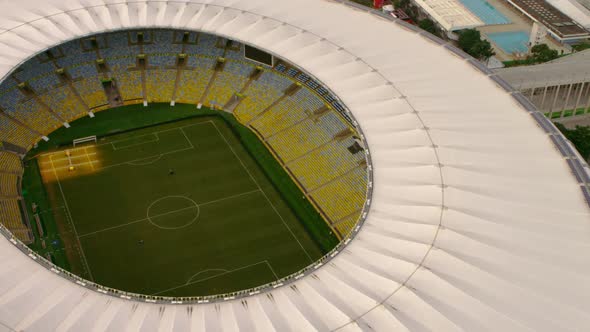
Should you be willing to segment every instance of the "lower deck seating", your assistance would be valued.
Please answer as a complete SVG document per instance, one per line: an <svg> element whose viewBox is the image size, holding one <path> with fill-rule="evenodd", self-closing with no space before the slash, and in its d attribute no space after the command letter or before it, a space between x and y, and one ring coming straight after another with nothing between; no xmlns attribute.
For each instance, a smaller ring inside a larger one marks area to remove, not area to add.
<svg viewBox="0 0 590 332"><path fill-rule="evenodd" d="M192 64L189 60L190 70L183 70L178 85L176 99L177 102L191 103L195 104L199 102L213 73L213 67L215 63L215 59L206 57L197 57L191 56Z"/></svg>
<svg viewBox="0 0 590 332"><path fill-rule="evenodd" d="M248 80L246 65L241 64L240 62L232 61L228 61L225 66L223 71L219 72L214 83L210 89L205 104L209 105L212 104L222 106L226 104L234 93L239 92L240 90Z"/></svg>
<svg viewBox="0 0 590 332"><path fill-rule="evenodd" d="M18 196L18 176L14 174L6 173L0 173L0 195L10 197L14 197Z"/></svg>
<svg viewBox="0 0 590 332"><path fill-rule="evenodd" d="M305 109L293 99L289 97L287 97L277 104L270 110L268 112L268 116L263 116L252 121L251 125L257 129L261 133L266 136L270 136L278 132L294 125L312 115L313 110Z"/></svg>
<svg viewBox="0 0 590 332"><path fill-rule="evenodd" d="M346 236L355 226L359 219L362 212L357 212L359 213L354 213L347 217L338 221L334 226L334 227L342 236Z"/></svg>
<svg viewBox="0 0 590 332"><path fill-rule="evenodd" d="M331 220L334 223L355 213L360 213L366 198L366 189L367 183L366 170L361 165L354 170L339 178L331 182L311 193L313 198L323 210Z"/></svg>
<svg viewBox="0 0 590 332"><path fill-rule="evenodd" d="M260 79L253 81L245 92L245 97L234 111L242 123L248 123L261 113L284 94L283 84L282 86L274 86L275 80L267 77L273 74L265 72L258 78Z"/></svg>
<svg viewBox="0 0 590 332"><path fill-rule="evenodd" d="M130 71L124 70L122 71L114 72L113 75L117 84L120 93L123 100L143 99L141 75L140 71Z"/></svg>
<svg viewBox="0 0 590 332"><path fill-rule="evenodd" d="M31 234L29 230L23 223L22 218L19 207L19 203L17 199L4 199L0 198L0 220L3 225L7 228L20 240L26 243L30 243L32 240Z"/></svg>
<svg viewBox="0 0 590 332"><path fill-rule="evenodd" d="M8 152L0 151L0 172L21 173L22 171L22 167L20 159L18 155Z"/></svg>
<svg viewBox="0 0 590 332"><path fill-rule="evenodd" d="M21 147L26 148L36 142L41 138L36 135L27 129L23 127L18 125L12 121L4 117L0 117L0 141L6 141Z"/></svg>
<svg viewBox="0 0 590 332"><path fill-rule="evenodd" d="M168 69L154 69L146 71L147 78L146 81L147 98L149 102L170 102L173 95L173 91L176 79L177 71L176 69L172 70Z"/></svg>
<svg viewBox="0 0 590 332"><path fill-rule="evenodd" d="M291 163L288 166L292 172L307 190L311 190L342 175L348 171L358 166L364 159L364 153L351 154L346 149L355 143L351 137L341 141L333 141L326 145L312 151Z"/></svg>
<svg viewBox="0 0 590 332"><path fill-rule="evenodd" d="M334 113L328 113L318 118L311 117L269 138L267 141L275 150L285 163L304 154L334 139L334 136L340 131L346 129L346 125L344 125Z"/></svg>

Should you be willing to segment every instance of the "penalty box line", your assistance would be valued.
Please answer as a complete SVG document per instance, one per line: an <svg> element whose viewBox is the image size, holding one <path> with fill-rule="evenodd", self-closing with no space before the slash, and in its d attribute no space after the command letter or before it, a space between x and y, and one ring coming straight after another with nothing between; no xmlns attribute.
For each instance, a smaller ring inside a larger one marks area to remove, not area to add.
<svg viewBox="0 0 590 332"><path fill-rule="evenodd" d="M210 123L214 125L213 121L209 120L203 122L172 128L147 134L136 136L135 138L152 135L175 130L179 130L189 145L187 148L172 150L152 156L144 157L107 166L101 167L98 169L105 169L128 164L136 163L144 160L185 151L191 150L196 148L184 130L184 128ZM67 149L70 151L84 150L84 155L80 158L86 157L89 162L77 163L72 163L72 166L78 167L90 164L93 169L95 169L94 164L100 161L96 160L91 160L89 155L95 155L97 152L90 153L89 154L85 147ZM134 138L121 140L105 143L98 144L94 146L103 146L118 142L130 140ZM139 143L127 147L131 147L144 144L156 142L157 141L148 141L150 142ZM53 168L56 170L68 169L70 165L69 166L55 167ZM59 152L49 153L50 157L61 153ZM55 161L61 161L69 158L63 158L55 159ZM120 150L123 148L115 149L114 147L114 151ZM39 156L48 155L46 154L42 154Z"/></svg>
<svg viewBox="0 0 590 332"><path fill-rule="evenodd" d="M111 145L115 143L127 141L138 138L153 135L157 136L157 139L118 148L113 148L114 151L124 149L129 147L156 142L160 140L158 134L171 131L178 130L182 134L189 144L190 148L195 148L191 141L186 134L184 130L186 128L209 123L213 124L213 120L209 120L201 122L190 124L162 130L140 135L134 136L130 138L116 140L109 142L94 144L93 146L99 147L102 146ZM73 152L83 150L88 146L83 146L81 147L75 147L66 149ZM50 156L62 153L60 152L49 152L40 154L39 156ZM61 161L68 158L57 158L53 161ZM95 153L87 153L90 155L97 154ZM146 159L151 157L143 158L141 159Z"/></svg>
<svg viewBox="0 0 590 332"><path fill-rule="evenodd" d="M276 279L279 279L274 270L268 261L269 260L265 260L237 268L232 270L218 269L210 269L202 271L194 275L184 284L174 287L160 291L156 293L150 295L154 296L180 288L198 283L216 278L229 274L255 266L257 265L264 264L268 267L273 274ZM200 273L212 270L223 270L227 271L205 278L196 280L191 282L192 278L193 278Z"/></svg>
<svg viewBox="0 0 590 332"><path fill-rule="evenodd" d="M254 193L259 191L259 188L254 190L250 191L218 199L202 203L197 203L197 206L193 206L170 211L150 217L151 218L156 218L167 215L191 209L227 200ZM80 235L79 238L90 236L99 233L123 227L141 222L149 220L148 218L144 218L136 220L127 223L114 226L103 229L96 231Z"/></svg>

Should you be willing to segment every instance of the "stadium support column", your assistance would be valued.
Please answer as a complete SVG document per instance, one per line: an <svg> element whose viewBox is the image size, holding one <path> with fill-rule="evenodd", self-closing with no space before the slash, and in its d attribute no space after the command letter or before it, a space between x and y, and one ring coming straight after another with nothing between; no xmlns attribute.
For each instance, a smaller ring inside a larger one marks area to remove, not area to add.
<svg viewBox="0 0 590 332"><path fill-rule="evenodd" d="M556 104L560 89L561 85L557 85L557 88L554 95L551 107L550 108L550 112L553 112L554 109Z"/></svg>
<svg viewBox="0 0 590 332"><path fill-rule="evenodd" d="M570 83L568 88L565 100L562 106L562 108L560 112L560 117L563 117L565 114L565 110L567 109L571 92L573 85L573 83Z"/></svg>
<svg viewBox="0 0 590 332"><path fill-rule="evenodd" d="M582 82L580 86L580 87L576 100L574 107L574 116L578 108L583 92L586 87L586 82Z"/></svg>
<svg viewBox="0 0 590 332"><path fill-rule="evenodd" d="M76 98L79 104L82 105L87 112L91 112L88 106L84 100L76 89L74 85L74 82L72 78L68 72L63 68L58 68L55 72L59 79L61 83L69 88L69 89ZM68 126L65 127L69 127L69 124Z"/></svg>
<svg viewBox="0 0 590 332"><path fill-rule="evenodd" d="M176 66L172 67L177 70L176 71L175 81L171 98L171 106L175 105L178 88L180 84L180 82L182 78L183 70L187 67L186 65L188 60L187 58L187 54L183 53L181 53L177 55ZM185 46L183 43L183 51Z"/></svg>
<svg viewBox="0 0 590 332"><path fill-rule="evenodd" d="M212 76L211 76L207 85L204 92L199 100L199 104L208 106L215 109L215 105L211 105L211 103L206 103L211 87L213 86L218 75L220 73L224 70L226 59L222 57L219 57L216 62Z"/></svg>
<svg viewBox="0 0 590 332"><path fill-rule="evenodd" d="M542 100L540 105L540 109L543 110L544 108L546 98L548 87L547 83L546 82L543 92Z"/></svg>

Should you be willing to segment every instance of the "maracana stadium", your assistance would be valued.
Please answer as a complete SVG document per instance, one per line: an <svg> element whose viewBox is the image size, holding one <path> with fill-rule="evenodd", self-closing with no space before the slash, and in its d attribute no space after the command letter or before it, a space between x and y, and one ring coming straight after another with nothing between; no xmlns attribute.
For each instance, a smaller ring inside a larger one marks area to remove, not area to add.
<svg viewBox="0 0 590 332"><path fill-rule="evenodd" d="M393 17L344 0L19 0L0 3L0 303L0 331L587 331L590 327L590 169L568 140L522 95L486 67L448 43Z"/></svg>

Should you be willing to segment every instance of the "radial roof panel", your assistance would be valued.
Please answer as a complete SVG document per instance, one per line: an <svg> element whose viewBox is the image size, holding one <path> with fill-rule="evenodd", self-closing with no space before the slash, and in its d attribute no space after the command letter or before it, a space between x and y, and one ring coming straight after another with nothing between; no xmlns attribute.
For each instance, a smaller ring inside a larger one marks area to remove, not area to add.
<svg viewBox="0 0 590 332"><path fill-rule="evenodd" d="M367 139L374 174L372 203L364 225L343 251L312 272L293 281L237 299L230 296L215 303L172 303L172 299L154 303L98 292L87 284L78 284L39 264L6 239L0 238L0 322L4 329L33 331L174 330L330 330L349 331L370 330L507 330L564 331L585 329L590 318L590 242L590 211L576 177L546 132L512 95L465 59L409 28L343 2L318 0L137 1L25 0L0 3L0 27L11 31L0 31L0 69L2 78L21 62L50 47L85 35L124 28L171 27L216 33L271 51L322 81L342 102L360 125ZM570 165L578 158L566 151Z"/></svg>

